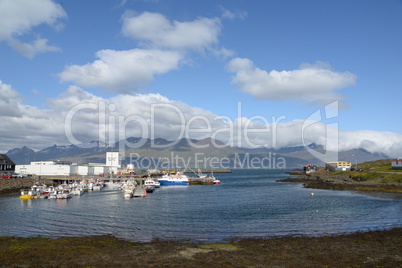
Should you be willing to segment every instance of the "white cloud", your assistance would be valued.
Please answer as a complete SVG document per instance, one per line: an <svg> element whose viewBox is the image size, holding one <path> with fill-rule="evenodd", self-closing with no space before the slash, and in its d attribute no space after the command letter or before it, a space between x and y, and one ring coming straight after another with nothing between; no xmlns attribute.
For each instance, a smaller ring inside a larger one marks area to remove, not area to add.
<svg viewBox="0 0 402 268"><path fill-rule="evenodd" d="M67 66L59 76L62 82L70 81L75 83L80 86L87 87L102 87L108 90L115 90L121 92L128 92L137 90L154 79L154 75L166 73L177 68L183 57L180 53L172 51L135 49L125 51L105 50L98 51L96 55L99 59L91 63L82 66L76 65Z"/></svg>
<svg viewBox="0 0 402 268"><path fill-rule="evenodd" d="M356 80L356 76L348 72L336 72L331 70L329 65L319 62L310 65L306 64L302 65L299 69L288 71L279 71L273 70L268 72L255 66L251 60L244 58L235 58L228 63L227 67L228 71L235 73L232 81L239 86L240 90L253 96L258 99L262 99L274 101L289 100L298 100L309 103L322 104L338 100L345 98L333 91L344 88L353 85Z"/></svg>
<svg viewBox="0 0 402 268"><path fill-rule="evenodd" d="M159 94L118 95L109 99L99 97L76 86L72 86L56 98L48 100L48 108L44 109L24 104L19 94L9 85L0 82L0 107L2 127L0 131L0 148L4 151L25 145L34 149L41 149L54 144L68 144L73 142L65 136L70 132L75 140L85 143L94 140L102 140L108 143L112 143L130 137L137 137L164 138L170 140L189 138L201 139L211 136L233 146L250 147L264 146L277 148L293 146L307 145L313 143L324 145L329 150L336 149L339 141L339 150L347 150L357 148L363 148L370 152L378 152L387 154L393 157L401 157L402 141L402 135L390 132L362 131L350 131L340 130L320 122L298 119L288 122L284 122L279 118L273 122L260 116L236 118L231 118L225 115L218 115L198 107L193 107L181 102L172 100Z"/></svg>
<svg viewBox="0 0 402 268"><path fill-rule="evenodd" d="M140 41L141 48L123 51L109 50L101 50L96 53L97 58L94 62L83 65L74 65L66 66L63 72L59 73L60 82L73 82L82 87L93 88L99 87L111 91L126 93L137 91L154 80L155 75L167 73L178 68L180 64L190 61L190 52L202 53L208 51L213 55L225 59L232 56L234 52L224 48L216 47L221 29L220 18L207 18L201 17L195 20L186 22L170 21L162 14L146 12L136 15L133 11L128 11L122 17L122 33L126 36Z"/></svg>
<svg viewBox="0 0 402 268"><path fill-rule="evenodd" d="M221 6L220 7L221 11L222 9L222 13L221 17L224 19L228 19L233 20L238 18L244 20L248 15L249 14L245 11L240 10L236 10L232 11L225 8Z"/></svg>
<svg viewBox="0 0 402 268"><path fill-rule="evenodd" d="M8 44L14 48L17 51L24 56L30 59L32 59L35 55L39 53L52 52L57 52L62 50L58 47L47 45L48 40L46 39L40 39L34 40L31 44L27 43L20 42L20 41L16 39L12 39L8 41Z"/></svg>
<svg viewBox="0 0 402 268"><path fill-rule="evenodd" d="M179 49L202 50L210 48L213 45L218 43L218 37L221 31L221 23L219 18L209 18L201 17L193 21L186 22L170 21L163 15L159 13L144 12L144 13L137 15L133 12L130 11L125 13L122 18L123 25L122 28L122 32L125 36L142 41L142 45L146 47L152 47L172 49Z"/></svg>
<svg viewBox="0 0 402 268"><path fill-rule="evenodd" d="M33 1L27 0L0 0L0 41L7 41L9 45L28 58L33 58L38 53L42 53L50 51L59 51L59 49L53 46L49 46L47 43L47 39L41 38L34 40L30 43L23 43L17 39L17 37L29 33L33 28L42 24L46 24L53 27L57 30L61 27L60 20L67 16L65 12L61 6L49 0L37 0Z"/></svg>

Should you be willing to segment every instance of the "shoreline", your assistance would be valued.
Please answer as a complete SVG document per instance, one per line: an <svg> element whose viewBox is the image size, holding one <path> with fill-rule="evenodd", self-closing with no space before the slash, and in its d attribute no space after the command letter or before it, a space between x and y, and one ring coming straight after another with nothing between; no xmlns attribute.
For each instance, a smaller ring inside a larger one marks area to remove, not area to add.
<svg viewBox="0 0 402 268"><path fill-rule="evenodd" d="M233 239L225 243L191 243L183 241L161 240L154 240L150 242L131 242L108 235L84 237L74 237L51 239L38 237L34 238L0 237L0 262L3 267L98 267L116 267L120 266L137 267L149 266L158 267L398 267L402 266L402 227L388 230L380 230L348 234L317 237L296 237Z"/></svg>
<svg viewBox="0 0 402 268"><path fill-rule="evenodd" d="M339 190L341 191L346 190L352 191L373 192L383 193L402 194L402 183L382 183L379 179L371 181L361 181L355 180L349 175L330 174L331 172L324 171L320 171L308 174L306 174L303 172L294 171L288 173L291 177L279 180L276 181L281 182L290 182L303 183L303 187L307 188L316 189Z"/></svg>

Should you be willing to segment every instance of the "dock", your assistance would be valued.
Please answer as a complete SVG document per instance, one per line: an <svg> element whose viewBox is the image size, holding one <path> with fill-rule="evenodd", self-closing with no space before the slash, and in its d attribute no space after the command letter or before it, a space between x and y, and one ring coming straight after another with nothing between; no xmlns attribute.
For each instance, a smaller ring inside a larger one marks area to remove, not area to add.
<svg viewBox="0 0 402 268"><path fill-rule="evenodd" d="M133 197L146 197L147 195L147 193L144 187L142 186L144 185L138 185L137 187L136 185L134 192Z"/></svg>

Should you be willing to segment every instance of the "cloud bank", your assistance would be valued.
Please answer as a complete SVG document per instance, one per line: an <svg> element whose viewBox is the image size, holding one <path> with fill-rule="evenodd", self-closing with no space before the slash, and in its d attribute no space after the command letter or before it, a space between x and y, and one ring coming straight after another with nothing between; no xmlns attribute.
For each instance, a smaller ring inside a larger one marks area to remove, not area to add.
<svg viewBox="0 0 402 268"><path fill-rule="evenodd" d="M71 133L76 141L85 143L95 140L101 140L111 143L128 137L161 138L172 140L183 138L202 139L208 137L218 139L231 146L246 147L255 147L262 146L279 148L284 147L306 145L312 143L324 145L327 149L332 150L335 143L333 137L339 138L339 151L357 148L363 148L370 152L379 152L387 154L393 157L399 157L402 146L402 135L397 133L369 131L350 131L340 130L319 122L308 119L298 119L288 122L281 122L280 117L274 123L258 115L248 118L231 118L226 115L218 115L198 107L193 107L185 103L169 99L159 94L144 94L130 95L122 94L108 99L94 95L76 86L72 86L56 98L48 100L48 108L44 109L24 104L20 96L10 85L0 82L0 110L2 114L2 122L0 148L4 151L25 145L34 149L41 149L54 144L71 144L67 134ZM28 129L31 131L9 131L9 129ZM7 109L11 104L15 109Z"/></svg>

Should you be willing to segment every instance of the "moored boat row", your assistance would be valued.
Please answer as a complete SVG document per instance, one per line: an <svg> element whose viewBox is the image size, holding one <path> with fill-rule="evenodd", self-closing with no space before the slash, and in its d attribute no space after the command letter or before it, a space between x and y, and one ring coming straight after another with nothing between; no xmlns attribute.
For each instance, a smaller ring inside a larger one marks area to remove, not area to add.
<svg viewBox="0 0 402 268"><path fill-rule="evenodd" d="M165 174L158 178L153 178L149 175L146 179L141 179L139 185L137 183L134 179L129 179L125 181L111 181L104 183L103 180L76 181L71 183L66 183L61 184L56 187L36 184L29 189L25 189L21 190L20 199L68 199L74 196L79 196L90 190L94 191L101 190L104 186L108 186L112 189L117 189L122 190L124 198L139 197L147 196L147 193L151 193L161 186L170 186L179 185L184 186L189 185L190 181L188 176L180 172L170 173ZM213 176L198 175L200 179L209 181L215 184L220 184L220 181Z"/></svg>
<svg viewBox="0 0 402 268"><path fill-rule="evenodd" d="M66 199L70 198L74 195L78 196L81 195L89 189L93 190L93 185L89 182L80 181L82 182L64 183L56 187L52 186L34 184L30 189L22 189L21 192L20 199L26 200L29 199ZM104 184L96 182L100 190L103 185Z"/></svg>

